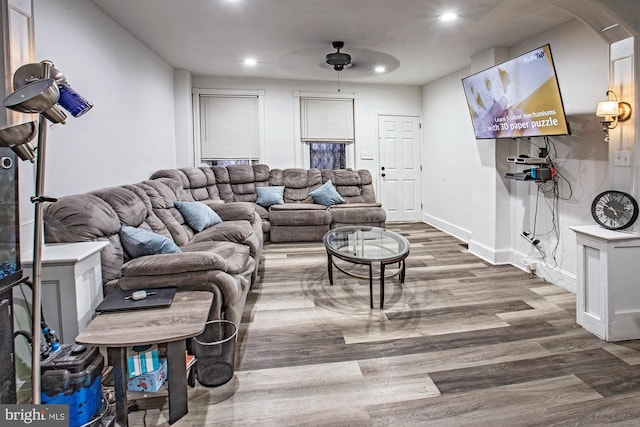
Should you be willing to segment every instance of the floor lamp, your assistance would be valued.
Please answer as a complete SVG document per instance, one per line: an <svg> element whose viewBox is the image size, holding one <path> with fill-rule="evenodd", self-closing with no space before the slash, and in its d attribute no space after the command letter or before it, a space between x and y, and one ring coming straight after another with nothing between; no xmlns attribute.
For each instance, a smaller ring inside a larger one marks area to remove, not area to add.
<svg viewBox="0 0 640 427"><path fill-rule="evenodd" d="M66 115L60 107L68 111L75 117L79 117L94 106L69 87L63 75L55 69L50 61L43 61L39 63L24 65L15 72L13 84L16 90L4 100L3 105L7 108L18 112L39 114L37 136L37 145L35 149L29 144L35 134L35 122L25 123L0 130L0 144L12 148L22 160L36 161L36 178L35 195L30 198L35 207L34 220L32 283L32 404L41 404L41 378L40 365L41 325L42 317L41 280L43 233L43 203L56 201L43 195L44 188L47 121L54 123L65 123Z"/></svg>

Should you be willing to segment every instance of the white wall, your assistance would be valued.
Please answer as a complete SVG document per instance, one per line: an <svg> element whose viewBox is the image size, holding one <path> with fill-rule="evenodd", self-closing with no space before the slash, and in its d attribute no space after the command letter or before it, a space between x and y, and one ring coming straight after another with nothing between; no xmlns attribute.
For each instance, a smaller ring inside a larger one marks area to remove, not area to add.
<svg viewBox="0 0 640 427"><path fill-rule="evenodd" d="M337 82L233 78L227 77L193 76L193 87L201 89L261 89L265 91L265 153L263 162L273 168L304 167L297 153L301 143L295 139L295 109L300 107L294 103L296 92L323 92L329 95L337 93ZM421 89L417 86L350 84L343 81L341 85L341 94L356 94L358 100L356 136L357 151L354 167L370 170L377 180L378 156L373 160L360 160L358 153L362 151L378 152L377 131L377 118L379 114L404 115L421 116Z"/></svg>
<svg viewBox="0 0 640 427"><path fill-rule="evenodd" d="M47 191L54 195L72 194L106 186L128 183L147 178L157 168L175 165L173 68L143 45L90 2L79 0L36 0L35 5L36 39L36 53L38 60L49 59L64 73L72 86L96 106L82 118L69 117L67 124L49 132L48 151Z"/></svg>
<svg viewBox="0 0 640 427"><path fill-rule="evenodd" d="M192 166L194 159L194 143L193 120L192 95L192 76L189 71L182 69L177 69L174 73L175 118L175 135L176 167Z"/></svg>
<svg viewBox="0 0 640 427"><path fill-rule="evenodd" d="M430 223L466 241L470 240L473 218L471 209L473 170L477 167L476 156L476 144L483 142L475 140L470 117L467 109L461 79L471 73L469 69L465 69L423 87L423 166L423 200L425 220Z"/></svg>
<svg viewBox="0 0 640 427"><path fill-rule="evenodd" d="M559 201L556 214L559 224L558 239L552 225L552 212L548 206L553 200L550 194L539 199L537 230L546 252L545 263L538 265L538 274L549 279L560 286L574 290L576 269L576 235L567 227L594 223L590 213L591 202L596 195L608 187L608 148L595 112L598 101L602 100L609 85L609 60L608 45L595 33L577 21L530 40L513 48L513 54L522 53L548 42L551 46L566 111L572 131L572 136L551 138L557 150L556 161L559 171L569 182L560 181L560 196L568 199ZM531 230L533 226L536 195L534 188L523 188L512 182L512 210L514 214L512 234L518 260L520 252L528 254L531 247L522 239L518 239L518 235L523 229ZM554 260L552 253L555 249L556 253Z"/></svg>
<svg viewBox="0 0 640 427"><path fill-rule="evenodd" d="M68 114L67 124L49 127L47 140L45 194L54 197L84 192L98 188L136 182L147 178L155 169L174 167L176 162L174 120L173 68L125 31L91 2L80 0L35 0L35 32L37 61L48 59L64 74L73 88L94 104L94 108L78 119ZM33 218L33 208L28 198L34 194L34 166L21 161L20 172L22 253L31 249Z"/></svg>
<svg viewBox="0 0 640 427"><path fill-rule="evenodd" d="M548 43L551 47L567 114L572 130L572 136L551 138L557 150L555 157L559 171L568 182L561 180L559 187L562 197L568 200L559 200L556 213L559 223L559 240L555 236L550 208L553 198L549 195L540 195L535 219L537 188L534 183L497 179L495 185L507 187L509 219L497 227L508 227L511 238L511 262L519 266L523 257L538 255L519 235L525 230L533 230L534 222L547 255L544 263L537 266L539 274L568 289L575 289L575 235L567 228L573 225L593 223L589 211L592 198L606 187L608 179L607 145L603 141L604 136L595 114L596 103L603 98L608 84L608 46L599 36L577 20L544 33L510 49L511 57ZM499 168L505 154L513 155L535 153L526 141L497 140L494 151L496 159L482 159L482 144L492 143L474 138L460 79L472 73L471 67L423 87L424 134L426 171L424 184L425 216L427 221L467 241L473 240L475 233L481 232L474 223L474 216L483 211L482 199L471 193L475 179L492 180L486 185L492 185L496 175L502 176L504 171ZM486 164L498 164L494 175L486 176ZM496 218L482 218L489 226ZM513 171L523 169L512 164ZM534 140L535 144L542 145L542 141Z"/></svg>

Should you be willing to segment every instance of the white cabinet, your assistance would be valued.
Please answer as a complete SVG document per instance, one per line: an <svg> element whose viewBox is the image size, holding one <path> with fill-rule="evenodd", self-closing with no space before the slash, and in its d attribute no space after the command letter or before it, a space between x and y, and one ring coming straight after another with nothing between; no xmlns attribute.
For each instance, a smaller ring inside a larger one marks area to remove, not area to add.
<svg viewBox="0 0 640 427"><path fill-rule="evenodd" d="M79 331L85 328L94 316L94 309L103 300L102 277L100 255L101 250L109 243L105 241L85 242L44 245L42 253L42 268L41 272L42 292L42 306L46 322L54 330L62 343L74 343ZM32 258L21 261L25 276L32 277ZM24 304L24 298L21 291L14 289L14 299L20 304ZM25 295L31 303L31 292L26 292Z"/></svg>
<svg viewBox="0 0 640 427"><path fill-rule="evenodd" d="M606 230L598 225L569 227L577 233L577 290L576 295L577 323L599 337L608 341L615 341L640 338L640 234L630 232Z"/></svg>

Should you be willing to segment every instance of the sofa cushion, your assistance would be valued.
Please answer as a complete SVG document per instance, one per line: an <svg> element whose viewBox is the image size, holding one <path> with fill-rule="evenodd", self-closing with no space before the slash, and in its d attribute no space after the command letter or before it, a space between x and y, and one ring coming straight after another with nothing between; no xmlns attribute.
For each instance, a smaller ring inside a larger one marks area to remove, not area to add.
<svg viewBox="0 0 640 427"><path fill-rule="evenodd" d="M169 274L186 273L200 271L220 270L232 274L241 272L246 269L249 257L249 250L246 246L228 242L200 242L192 244L185 245L182 253L145 256L133 259L123 265L123 276L160 276Z"/></svg>
<svg viewBox="0 0 640 427"><path fill-rule="evenodd" d="M229 165L225 167L214 166L213 168L221 197L228 202L232 201L241 202L256 202L256 187L261 186L268 185L268 176L264 166L256 165ZM224 173L221 168L225 169Z"/></svg>
<svg viewBox="0 0 640 427"><path fill-rule="evenodd" d="M309 192L321 186L323 182L320 171L316 169L289 168L287 169L272 169L269 173L269 185L274 186L285 186L284 199L285 204L290 203L313 203L313 199L309 196Z"/></svg>
<svg viewBox="0 0 640 427"><path fill-rule="evenodd" d="M386 218L386 213L381 207L380 203L346 203L344 204L334 205L329 208L332 218L332 228L347 225L357 225L384 226Z"/></svg>
<svg viewBox="0 0 640 427"><path fill-rule="evenodd" d="M273 205L271 208L271 213L287 211L326 211L327 207L323 205L307 203L286 203L282 205Z"/></svg>
<svg viewBox="0 0 640 427"><path fill-rule="evenodd" d="M226 221L215 226L204 230L194 235L188 244L196 242L207 241L224 241L245 244L249 244L247 241L253 233L252 225L246 221L240 220L238 221Z"/></svg>
<svg viewBox="0 0 640 427"><path fill-rule="evenodd" d="M118 187L104 188L90 192L90 194L94 195L104 200L116 213L120 223L130 225L135 227L146 221L150 213L149 207L145 205L145 201L140 198L138 194L124 187Z"/></svg>
<svg viewBox="0 0 640 427"><path fill-rule="evenodd" d="M222 202L216 183L215 175L210 167L201 166L203 167L185 167L178 169L167 169L159 170L153 173L150 179L169 178L179 181L187 194L188 198L184 199L190 201L206 201L207 203L218 200Z"/></svg>
<svg viewBox="0 0 640 427"><path fill-rule="evenodd" d="M125 187L138 194L140 199L144 200L150 213L145 222L149 225L148 229L170 238L179 246L186 244L195 234L194 230L188 225L183 217L175 206L176 200L188 200L183 198L184 190L178 182L174 180L165 178L161 178L154 180L148 180L129 185ZM138 224L123 222L128 225L137 226Z"/></svg>
<svg viewBox="0 0 640 427"><path fill-rule="evenodd" d="M107 240L111 243L101 251L102 278L104 283L117 279L121 276L121 269L124 257L123 250L118 234L121 224L117 214L107 202L97 196L89 194L80 194L61 197L57 202L46 205L44 215L45 243L81 242L90 241Z"/></svg>
<svg viewBox="0 0 640 427"><path fill-rule="evenodd" d="M200 232L205 229L222 222L222 220L218 214L205 204L200 202L194 202L176 201L175 205L185 219L188 225L196 231Z"/></svg>
<svg viewBox="0 0 640 427"><path fill-rule="evenodd" d="M356 203L372 203L376 201L373 184L372 177L369 171L365 170L351 171L353 170L322 170L322 181L325 182L331 180L337 191L343 198L347 204Z"/></svg>
<svg viewBox="0 0 640 427"><path fill-rule="evenodd" d="M171 240L163 236L146 229L123 225L119 232L121 241L124 248L131 257L135 258L147 255L177 253L181 252L180 248Z"/></svg>
<svg viewBox="0 0 640 427"><path fill-rule="evenodd" d="M285 186L264 186L262 187L256 187L257 198L256 203L264 208L268 208L273 205L278 204L284 204L284 198L283 200Z"/></svg>
<svg viewBox="0 0 640 427"><path fill-rule="evenodd" d="M270 216L269 211L269 210L259 205L255 204L254 206L255 212L259 215L261 219L266 220L268 220ZM279 205L271 205L274 206L281 206Z"/></svg>
<svg viewBox="0 0 640 427"><path fill-rule="evenodd" d="M331 215L325 206L305 203L286 203L283 205L272 205L270 215L270 222L273 230L274 226L310 226L327 225L331 224Z"/></svg>
<svg viewBox="0 0 640 427"><path fill-rule="evenodd" d="M223 221L238 220L245 220L253 223L257 219L255 218L256 206L254 203L246 202L234 202L224 203L226 202L218 203L211 203L203 201L206 204L218 214Z"/></svg>
<svg viewBox="0 0 640 427"><path fill-rule="evenodd" d="M321 186L315 190L311 191L309 194L313 199L315 203L327 206L344 203L342 196L337 192L330 179Z"/></svg>

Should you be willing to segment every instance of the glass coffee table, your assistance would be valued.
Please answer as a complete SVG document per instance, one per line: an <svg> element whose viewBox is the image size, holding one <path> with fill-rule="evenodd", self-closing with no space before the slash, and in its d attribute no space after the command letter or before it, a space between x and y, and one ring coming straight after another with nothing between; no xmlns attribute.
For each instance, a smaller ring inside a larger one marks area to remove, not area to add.
<svg viewBox="0 0 640 427"><path fill-rule="evenodd" d="M328 261L328 270L329 282L333 286L333 265L346 274L356 277L363 277L334 263L333 257L355 264L368 265L369 275L368 273L370 292L370 307L373 308L373 264L379 264L380 296L380 306L382 310L384 303L384 292L385 266L392 264L399 263L399 270L392 275L398 275L401 285L405 281L405 260L409 254L410 248L409 240L399 234L383 228L359 226L346 226L333 229L326 233L322 240L327 251Z"/></svg>

